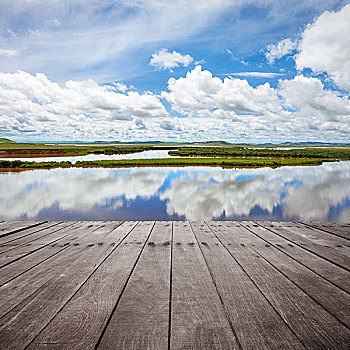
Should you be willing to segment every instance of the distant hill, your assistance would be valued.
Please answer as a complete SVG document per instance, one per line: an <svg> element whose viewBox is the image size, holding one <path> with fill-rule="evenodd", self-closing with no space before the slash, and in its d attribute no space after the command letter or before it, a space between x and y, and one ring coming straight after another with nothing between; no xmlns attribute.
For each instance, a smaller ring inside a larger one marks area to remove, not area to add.
<svg viewBox="0 0 350 350"><path fill-rule="evenodd" d="M0 143L16 143L16 142L6 138L0 138Z"/></svg>
<svg viewBox="0 0 350 350"><path fill-rule="evenodd" d="M286 146L329 146L333 147L338 146L350 146L350 144L348 143L336 143L328 142L330 143L324 142L313 142L310 141L306 142L287 142L281 143L281 145Z"/></svg>
<svg viewBox="0 0 350 350"><path fill-rule="evenodd" d="M191 144L200 145L206 145L219 146L232 145L231 143L224 141L205 141L203 142L194 142Z"/></svg>

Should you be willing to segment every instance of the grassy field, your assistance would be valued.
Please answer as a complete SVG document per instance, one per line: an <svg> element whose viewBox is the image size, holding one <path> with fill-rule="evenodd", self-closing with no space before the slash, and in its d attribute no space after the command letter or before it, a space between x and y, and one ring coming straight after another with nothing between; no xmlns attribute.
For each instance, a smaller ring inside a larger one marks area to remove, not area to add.
<svg viewBox="0 0 350 350"><path fill-rule="evenodd" d="M210 166L233 167L261 167L268 166L273 167L289 165L318 165L325 161L350 160L350 148L328 147L300 147L289 149L254 148L256 146L231 146L227 145L206 147L201 146L195 147L190 147L175 145L165 147L159 144L125 145L91 144L53 144L31 143L0 143L0 157L6 158L17 157L37 157L62 156L81 156L91 154L124 154L140 152L147 150L168 149L170 155L181 156L177 158L147 159L108 160L82 161L73 164L69 161L61 162L40 162L0 161L0 169L25 169L71 167L121 167L144 166Z"/></svg>
<svg viewBox="0 0 350 350"><path fill-rule="evenodd" d="M141 152L143 151L152 149L152 146L144 146L134 145L122 146L100 145L89 144L75 145L70 144L66 145L56 144L40 144L30 143L26 144L20 143L2 143L0 146L0 157L6 158L9 157L39 157L62 156L81 156L91 154L124 154Z"/></svg>
<svg viewBox="0 0 350 350"><path fill-rule="evenodd" d="M73 167L114 167L155 166L209 166L232 167L271 167L299 165L319 165L323 163L324 159L313 159L303 158L293 159L271 158L164 158L160 159L138 159L116 160L83 161L79 161L74 164L70 162L25 162L16 160L14 161L0 160L0 169L28 169L51 168L56 168L60 167L64 168Z"/></svg>
<svg viewBox="0 0 350 350"><path fill-rule="evenodd" d="M284 158L308 158L313 159L318 158L333 160L350 160L350 148L325 148L321 147L315 148L311 147L279 150L271 149L259 149L244 147L183 147L178 150L169 151L169 155L188 157L241 157Z"/></svg>

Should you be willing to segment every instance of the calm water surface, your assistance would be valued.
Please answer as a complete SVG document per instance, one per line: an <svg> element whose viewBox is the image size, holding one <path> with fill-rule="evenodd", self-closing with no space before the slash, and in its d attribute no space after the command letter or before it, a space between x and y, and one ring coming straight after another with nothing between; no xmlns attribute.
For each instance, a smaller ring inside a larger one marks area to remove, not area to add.
<svg viewBox="0 0 350 350"><path fill-rule="evenodd" d="M15 160L28 161L43 162L58 161L56 162L65 161L69 161L74 164L78 161L83 161L106 160L139 159L165 158L173 157L168 154L168 150L151 150L147 151L140 152L127 154L115 154L111 155L97 154L92 154L81 156L72 156L50 157L38 157L28 158L30 157L23 158L19 157L5 158L0 158L0 160L8 160L12 161Z"/></svg>
<svg viewBox="0 0 350 350"><path fill-rule="evenodd" d="M0 219L5 220L144 220L208 220L212 219L277 220L304 220L350 222L350 162L340 162L311 167L294 167L247 169L228 169L201 167L171 168L84 168L38 170L15 173L0 173Z"/></svg>

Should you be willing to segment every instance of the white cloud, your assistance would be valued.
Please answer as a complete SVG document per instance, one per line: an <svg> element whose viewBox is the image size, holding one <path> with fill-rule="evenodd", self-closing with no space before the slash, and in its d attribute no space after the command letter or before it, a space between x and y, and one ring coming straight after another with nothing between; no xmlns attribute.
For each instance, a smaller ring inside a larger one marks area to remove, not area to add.
<svg viewBox="0 0 350 350"><path fill-rule="evenodd" d="M152 54L152 57L150 61L150 65L154 66L156 69L161 70L173 70L171 69L177 67L180 65L187 67L192 61L193 63L193 58L189 55L183 55L175 51L170 52L166 49L161 49Z"/></svg>
<svg viewBox="0 0 350 350"><path fill-rule="evenodd" d="M316 167L286 167L275 169L265 168L244 170L240 169L228 170L189 170L183 176L174 178L171 182L171 186L160 194L160 199L167 200L167 211L169 215L177 214L183 215L189 220L206 220L216 217L220 217L224 212L227 217L241 218L249 215L254 208L259 207L272 215L275 208L280 207L284 219L310 220L315 219L327 220L330 208L344 205L345 201L350 198L350 164L344 163L331 163ZM340 220L347 219L340 215Z"/></svg>
<svg viewBox="0 0 350 350"><path fill-rule="evenodd" d="M19 52L17 50L13 49L0 49L0 58L1 56L6 57L11 57L18 56L19 54Z"/></svg>
<svg viewBox="0 0 350 350"><path fill-rule="evenodd" d="M316 78L299 75L290 80L284 80L279 82L279 89L280 93L285 99L285 103L287 107L298 110L305 114L311 115L317 118L325 117L325 119L334 120L347 116L347 121L350 122L350 103L349 98L344 96L342 97L337 95L335 91L325 89L323 84L320 80Z"/></svg>
<svg viewBox="0 0 350 350"><path fill-rule="evenodd" d="M254 89L246 80L238 79L226 78L222 81L219 77L212 77L212 73L206 70L202 71L201 66L197 66L186 74L186 77L177 79L171 78L168 82L168 88L169 92L163 92L162 97L166 98L175 110L180 113L190 114L202 116L210 116L213 112L218 110L227 113L231 116L233 112L246 113L256 115L263 114L269 110L277 111L275 101L278 101L278 96L272 87L267 83L258 86ZM280 108L277 109L282 112Z"/></svg>
<svg viewBox="0 0 350 350"><path fill-rule="evenodd" d="M299 52L295 58L297 69L301 70L305 68L310 68L316 73L326 72L340 88L350 89L350 4L345 6L338 12L331 12L327 11L317 18L314 23L308 25L302 35L298 48Z"/></svg>
<svg viewBox="0 0 350 350"><path fill-rule="evenodd" d="M102 207L112 210L118 207L126 206L139 197L146 200L155 197L165 201L168 214L184 215L188 220L209 220L225 213L226 217L231 216L241 218L248 215L258 206L271 216L278 206L284 218L296 220L327 220L331 207L336 208L339 213L338 221L349 221L349 212L345 202L350 199L350 162L339 163L328 163L315 167L284 167L275 169L267 168L254 169L186 168L186 172L181 168L154 168L114 169L53 169L49 171L40 170L10 174L0 174L0 212L3 218L9 219L26 218L34 218L43 210L57 207L62 211L73 211L78 214L96 212Z"/></svg>
<svg viewBox="0 0 350 350"><path fill-rule="evenodd" d="M1 109L0 132L23 138L27 133L28 137L41 134L45 139L56 139L75 138L74 134L81 135L84 139L95 138L102 138L111 137L116 134L123 134L123 128L120 121L132 121L131 118L149 118L166 117L168 113L164 106L156 96L151 93L145 93L141 94L135 91L130 91L122 93L111 90L109 86L101 86L92 80L80 81L67 81L63 87L51 81L43 74L33 75L20 71L14 74L8 73L0 73L0 103Z"/></svg>
<svg viewBox="0 0 350 350"><path fill-rule="evenodd" d="M82 113L87 115L109 119L123 119L131 117L153 117L166 116L167 113L163 105L156 96L150 93L139 94L137 91L130 91L125 94L111 91L107 87L99 85L91 79L84 81L67 81L63 87L56 83L52 82L43 74L36 74L35 76L25 72L20 71L14 74L8 73L0 73L0 97L2 100L2 114L24 115L30 113L39 113L38 117L47 117L55 115L63 115L68 116L71 114L78 115ZM6 99L12 100L12 104L6 103Z"/></svg>
<svg viewBox="0 0 350 350"><path fill-rule="evenodd" d="M265 56L267 60L270 64L273 64L276 60L281 58L286 55L293 53L296 49L298 44L297 41L293 41L289 38L287 38L274 45L272 44L267 46L267 51L265 52Z"/></svg>
<svg viewBox="0 0 350 350"><path fill-rule="evenodd" d="M239 72L235 73L230 73L222 74L220 75L231 76L235 76L248 77L267 78L274 78L279 76L283 76L284 74L279 73L267 72Z"/></svg>
<svg viewBox="0 0 350 350"><path fill-rule="evenodd" d="M61 85L51 81L43 74L32 75L24 72L11 73L0 73L0 132L3 136L21 140L126 140L166 140L191 141L213 139L220 139L237 142L271 142L304 140L343 141L348 141L350 133L350 99L326 88L318 78L310 78L300 75L291 80L281 80L277 88L273 88L267 83L253 87L245 79L219 78L198 66L179 79L171 78L168 83L168 91L163 91L161 96L169 102L173 112L181 113L181 117L168 113L158 96L148 92L142 93L131 91L124 84L99 85L92 80L80 81L68 81ZM118 91L127 89L124 93Z"/></svg>
<svg viewBox="0 0 350 350"><path fill-rule="evenodd" d="M180 79L170 78L168 84L168 92L163 92L162 97L168 101L176 112L194 117L192 121L194 127L196 118L200 117L202 125L199 130L204 128L210 134L209 122L202 120L206 118L216 122L215 130L217 135L223 136L229 133L237 139L242 139L246 136L268 140L272 138L282 140L296 138L300 140L320 139L336 137L344 140L348 139L350 134L350 102L348 97L340 96L334 91L327 90L319 79L297 76L291 80L281 80L278 87L274 89L267 83L253 87L244 79L225 78L224 80L212 76L211 72L202 69L199 65ZM228 131L224 132L225 127Z"/></svg>
<svg viewBox="0 0 350 350"><path fill-rule="evenodd" d="M95 206L113 206L115 197L124 197L127 201L132 200L139 196L146 199L155 194L166 178L166 170L160 170L153 172L146 169L118 169L119 176L115 176L116 171L112 169L51 169L49 177L46 172L39 171L19 173L12 177L1 175L0 188L0 193L10 195L0 197L0 212L9 219L19 217L33 218L41 211L58 203L60 210L76 210L81 213L87 212ZM32 191L26 191L31 187ZM13 205L14 201L18 204Z"/></svg>
<svg viewBox="0 0 350 350"><path fill-rule="evenodd" d="M16 61L2 59L1 64L2 70L14 72L19 69L32 72L43 71L56 80L80 79L93 78L98 81L123 80L140 75L141 66L150 54L148 50L153 50L166 42L172 45L178 40L184 41L215 21L226 9L238 7L229 0L206 1L198 0L189 1L146 0L129 1L125 0L116 1L106 0L97 1L93 0L48 1L40 0L31 1L13 0L1 0L0 5L0 43L16 49L27 48ZM137 55L132 51L137 47ZM24 13L26 21L22 19Z"/></svg>

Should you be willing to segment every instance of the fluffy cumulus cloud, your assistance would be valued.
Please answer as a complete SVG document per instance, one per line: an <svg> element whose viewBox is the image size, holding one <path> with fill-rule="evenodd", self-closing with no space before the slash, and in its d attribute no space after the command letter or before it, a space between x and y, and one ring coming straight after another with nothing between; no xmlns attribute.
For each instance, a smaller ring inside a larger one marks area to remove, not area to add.
<svg viewBox="0 0 350 350"><path fill-rule="evenodd" d="M294 57L297 70L301 71L306 68L310 69L316 74L326 73L334 82L339 88L350 90L350 3L337 12L331 11L326 11L313 22L308 25L298 38L294 40L287 38L279 42L275 45L268 45L265 55L268 62L272 64L278 59L289 54L296 53Z"/></svg>
<svg viewBox="0 0 350 350"><path fill-rule="evenodd" d="M43 210L49 208L57 202L60 210L64 211L68 210L82 213L87 212L97 206L106 206L114 208L123 205L120 200L120 196L127 202L139 196L146 199L155 194L166 178L166 170L160 170L156 172L152 172L145 169L120 169L116 177L116 170L106 169L93 169L81 171L81 169L55 169L49 174L39 171L19 173L12 177L0 174L0 193L10 195L1 198L0 210L8 219L18 217L33 218ZM33 188L29 193L25 190L29 188ZM15 201L17 205L13 205Z"/></svg>
<svg viewBox="0 0 350 350"><path fill-rule="evenodd" d="M153 205L157 199L165 202L168 215L178 215L190 220L210 220L224 215L234 219L242 219L250 215L271 218L274 214L288 220L327 220L348 221L349 215L348 202L350 198L350 162L337 163L327 163L317 167L293 167L249 169L187 168L185 172L183 168L87 169L55 169L48 171L33 171L14 174L0 174L0 218L5 219L35 219L47 210L57 207L60 212L74 212L76 216L84 218L99 215L107 215L106 219L115 219L117 214L114 210L121 207L128 211L127 207L140 200L152 200ZM109 209L107 213L100 214L99 208ZM128 215L134 215L132 208Z"/></svg>
<svg viewBox="0 0 350 350"><path fill-rule="evenodd" d="M19 54L19 52L17 50L13 49L0 49L0 58L1 56L6 57L11 57L18 56Z"/></svg>
<svg viewBox="0 0 350 350"><path fill-rule="evenodd" d="M247 80L226 78L222 81L219 77L214 77L210 71L206 70L202 70L202 66L197 66L193 70L188 72L185 77L177 79L173 78L169 79L168 84L168 88L169 92L163 92L162 96L168 100L168 101L177 112L203 116L208 116L213 115L225 117L230 117L235 116L235 112L239 112L257 115L264 114L269 109L275 109L278 98L273 88L267 83L254 88L250 85Z"/></svg>
<svg viewBox="0 0 350 350"><path fill-rule="evenodd" d="M32 75L21 71L16 73L0 73L0 104L1 108L0 127L1 134L12 134L20 136L26 135L39 135L43 133L45 138L57 137L61 138L65 133L69 138L75 131L77 136L90 133L96 136L96 132L102 134L113 135L114 130L120 127L121 121L133 121L131 119L166 117L168 113L158 97L149 92L141 94L135 91L129 91L122 93L117 90L125 91L125 86L120 84L114 86L101 86L92 80L80 81L67 81L63 86L51 81L43 74Z"/></svg>
<svg viewBox="0 0 350 350"><path fill-rule="evenodd" d="M284 56L292 53L296 50L297 46L297 41L294 41L289 38L287 38L275 44L276 45L271 44L267 46L267 50L265 54L265 56L267 60L270 64L274 64L275 60L279 59Z"/></svg>
<svg viewBox="0 0 350 350"><path fill-rule="evenodd" d="M150 61L150 65L154 66L157 70L171 70L176 67L180 65L187 67L192 61L193 63L193 58L189 55L182 55L181 53L174 51L170 52L166 49L161 49L152 54L152 57Z"/></svg>
<svg viewBox="0 0 350 350"><path fill-rule="evenodd" d="M270 138L286 139L295 136L309 140L312 134L322 137L328 133L330 138L335 136L341 139L346 139L350 132L350 102L348 97L340 96L334 91L327 90L319 79L306 77L300 74L291 80L280 80L278 88L273 88L267 83L253 87L244 79L226 78L222 80L198 66L180 79L170 78L168 84L168 92L163 92L162 96L169 102L174 110L182 114L202 118L208 117L212 120L227 120L221 124L229 128L232 135L243 136L253 132L256 139L268 132Z"/></svg>
<svg viewBox="0 0 350 350"><path fill-rule="evenodd" d="M2 136L18 139L47 140L94 140L98 139L139 140L161 140L192 141L212 139L220 139L237 142L271 142L305 140L348 141L350 132L350 105L349 98L326 88L318 78L299 75L290 80L280 80L277 88L272 88L268 82L254 87L245 79L228 77L224 79L213 76L211 72L197 66L183 77L169 79L167 91L163 91L159 97L149 92L141 93L122 83L114 83L102 86L92 80L80 81L68 81L61 85L50 80L43 74L32 75L24 72L10 73L0 73L0 132ZM165 107L165 99L169 104L170 114Z"/></svg>
<svg viewBox="0 0 350 350"><path fill-rule="evenodd" d="M281 76L283 76L284 75L280 73L268 72L239 72L235 73L227 73L223 75L230 76L251 77L254 78L275 78Z"/></svg>
<svg viewBox="0 0 350 350"><path fill-rule="evenodd" d="M350 90L350 4L345 6L338 12L331 12L327 11L317 18L315 22L307 26L306 30L302 33L302 37L298 48L299 52L296 57L296 65L298 69L311 68L315 73L326 72L340 88L346 89Z"/></svg>
<svg viewBox="0 0 350 350"><path fill-rule="evenodd" d="M192 171L173 179L169 188L159 195L161 199L167 200L167 211L169 215L177 214L185 216L188 220L206 220L220 216L225 213L226 217L241 219L247 217L257 207L271 215L279 208L284 219L315 220L327 220L332 207L338 207L343 209L345 213L340 215L339 221L343 221L346 214L346 202L350 197L350 180L349 175L350 165L344 162L340 163L325 164L318 167L284 167L277 169L222 170Z"/></svg>

